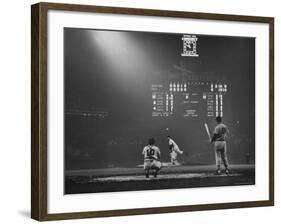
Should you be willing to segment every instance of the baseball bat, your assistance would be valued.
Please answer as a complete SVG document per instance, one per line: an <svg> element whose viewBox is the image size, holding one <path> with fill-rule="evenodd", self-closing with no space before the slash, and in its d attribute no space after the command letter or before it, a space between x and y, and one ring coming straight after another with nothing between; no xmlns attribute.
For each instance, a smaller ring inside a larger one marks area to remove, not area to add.
<svg viewBox="0 0 281 224"><path fill-rule="evenodd" d="M209 141L211 141L211 137L207 123L204 124L204 125L209 138Z"/></svg>

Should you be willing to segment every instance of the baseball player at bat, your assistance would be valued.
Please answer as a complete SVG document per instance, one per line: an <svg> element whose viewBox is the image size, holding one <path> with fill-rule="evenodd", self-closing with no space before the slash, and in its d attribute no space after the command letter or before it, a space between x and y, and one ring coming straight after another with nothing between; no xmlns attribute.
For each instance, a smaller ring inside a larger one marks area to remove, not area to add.
<svg viewBox="0 0 281 224"><path fill-rule="evenodd" d="M179 149L179 147L176 143L171 137L172 136L167 136L169 147L169 148L171 151L170 155L171 159L171 163L174 165L177 165L178 164L177 157L178 154L183 154L183 151Z"/></svg>
<svg viewBox="0 0 281 224"><path fill-rule="evenodd" d="M229 173L227 156L226 147L226 137L229 132L228 127L224 124L222 123L222 119L219 115L216 119L217 124L214 130L213 136L211 140L211 143L214 143L215 157L216 159L217 171L216 171L219 176L221 173L221 168L220 170L221 162L223 162L225 169L225 173L227 174Z"/></svg>

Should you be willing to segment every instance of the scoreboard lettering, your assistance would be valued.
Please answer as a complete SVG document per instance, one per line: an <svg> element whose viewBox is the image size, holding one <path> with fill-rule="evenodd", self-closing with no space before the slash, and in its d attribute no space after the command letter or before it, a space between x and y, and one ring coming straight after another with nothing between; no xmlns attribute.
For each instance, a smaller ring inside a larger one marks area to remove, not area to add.
<svg viewBox="0 0 281 224"><path fill-rule="evenodd" d="M223 117L223 103L224 97L227 92L227 84L220 82L202 82L198 81L192 82L175 82L177 81L164 84L153 84L151 88L152 92L152 117L182 117L187 118L208 117L212 117L219 116Z"/></svg>

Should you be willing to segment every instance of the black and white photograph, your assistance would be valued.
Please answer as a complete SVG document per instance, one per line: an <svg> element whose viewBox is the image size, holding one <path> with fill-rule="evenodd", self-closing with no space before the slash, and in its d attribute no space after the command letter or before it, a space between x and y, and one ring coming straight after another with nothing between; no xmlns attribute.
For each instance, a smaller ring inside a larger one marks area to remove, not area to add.
<svg viewBox="0 0 281 224"><path fill-rule="evenodd" d="M91 29L64 27L64 38L64 194L71 194L169 189L255 185L255 37L206 35L190 33L169 33L134 31Z"/></svg>

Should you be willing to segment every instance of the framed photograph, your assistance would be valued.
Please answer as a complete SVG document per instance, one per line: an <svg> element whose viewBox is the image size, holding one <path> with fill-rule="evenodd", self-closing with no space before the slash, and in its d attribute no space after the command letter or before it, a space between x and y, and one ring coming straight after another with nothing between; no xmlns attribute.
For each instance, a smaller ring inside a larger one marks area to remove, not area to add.
<svg viewBox="0 0 281 224"><path fill-rule="evenodd" d="M214 14L189 12L48 3L32 4L32 47L31 51L32 63L32 200L31 217L39 221L52 220L177 212L274 205L274 18L266 17Z"/></svg>

